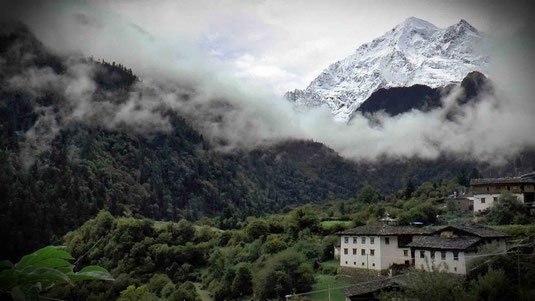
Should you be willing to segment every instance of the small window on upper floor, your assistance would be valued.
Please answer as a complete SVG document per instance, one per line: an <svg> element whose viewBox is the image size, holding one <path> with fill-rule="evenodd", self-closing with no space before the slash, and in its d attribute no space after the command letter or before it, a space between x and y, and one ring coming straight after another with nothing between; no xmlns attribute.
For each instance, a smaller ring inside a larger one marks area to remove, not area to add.
<svg viewBox="0 0 535 301"><path fill-rule="evenodd" d="M348 253L348 249L346 248L344 248L344 254L347 255Z"/></svg>
<svg viewBox="0 0 535 301"><path fill-rule="evenodd" d="M370 244L374 244L374 237L370 237Z"/></svg>
<svg viewBox="0 0 535 301"><path fill-rule="evenodd" d="M510 185L507 185L507 190L510 190Z"/></svg>
<svg viewBox="0 0 535 301"><path fill-rule="evenodd" d="M385 237L385 244L389 244L389 240L390 242L389 238L390 237Z"/></svg>
<svg viewBox="0 0 535 301"><path fill-rule="evenodd" d="M361 255L366 255L366 253L365 249L361 249Z"/></svg>
<svg viewBox="0 0 535 301"><path fill-rule="evenodd" d="M420 251L420 258L424 258L425 256L425 251Z"/></svg>
<svg viewBox="0 0 535 301"><path fill-rule="evenodd" d="M404 252L404 256L407 257L409 253L409 251L407 250L402 251Z"/></svg>
<svg viewBox="0 0 535 301"><path fill-rule="evenodd" d="M357 237L353 237L353 243L356 244L357 244L357 240L358 238Z"/></svg>
<svg viewBox="0 0 535 301"><path fill-rule="evenodd" d="M498 201L498 197L493 197L493 201L496 202Z"/></svg>
<svg viewBox="0 0 535 301"><path fill-rule="evenodd" d="M434 259L435 257L435 251L431 251L430 254L431 252L431 259Z"/></svg>
<svg viewBox="0 0 535 301"><path fill-rule="evenodd" d="M482 197L484 198L481 198L481 202L482 204L486 203L486 198Z"/></svg>
<svg viewBox="0 0 535 301"><path fill-rule="evenodd" d="M353 255L357 255L357 249L355 248L353 248Z"/></svg>
<svg viewBox="0 0 535 301"><path fill-rule="evenodd" d="M490 191L490 187L488 185L486 188L487 191Z"/></svg>
<svg viewBox="0 0 535 301"><path fill-rule="evenodd" d="M374 256L375 254L375 250L374 249L370 249L370 256Z"/></svg>
<svg viewBox="0 0 535 301"><path fill-rule="evenodd" d="M344 237L344 243L346 243L347 244L349 240L349 238L348 237Z"/></svg>
<svg viewBox="0 0 535 301"><path fill-rule="evenodd" d="M446 251L441 251L441 259L444 260L446 259Z"/></svg>
<svg viewBox="0 0 535 301"><path fill-rule="evenodd" d="M361 243L364 244L366 243L366 237L362 237L361 239Z"/></svg>
<svg viewBox="0 0 535 301"><path fill-rule="evenodd" d="M453 253L454 257L454 260L458 261L459 257L459 252L458 251L454 251Z"/></svg>

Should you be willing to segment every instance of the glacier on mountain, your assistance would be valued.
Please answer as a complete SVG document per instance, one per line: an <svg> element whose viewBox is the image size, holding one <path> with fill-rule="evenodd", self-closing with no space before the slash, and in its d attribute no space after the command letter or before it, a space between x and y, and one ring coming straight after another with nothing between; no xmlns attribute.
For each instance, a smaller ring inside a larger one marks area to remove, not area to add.
<svg viewBox="0 0 535 301"><path fill-rule="evenodd" d="M459 82L471 71L486 73L489 58L488 37L463 20L454 25L441 29L424 20L411 17L380 37L359 47L354 54L329 66L303 90L295 90L284 95L299 109L322 106L328 107L338 121L347 122L353 113L372 93L381 88L408 86L419 84L437 87Z"/></svg>

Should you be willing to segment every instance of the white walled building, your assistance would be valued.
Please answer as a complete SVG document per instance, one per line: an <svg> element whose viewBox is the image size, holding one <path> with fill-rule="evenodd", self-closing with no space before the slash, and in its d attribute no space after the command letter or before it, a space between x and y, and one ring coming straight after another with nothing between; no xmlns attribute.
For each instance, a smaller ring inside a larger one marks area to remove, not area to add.
<svg viewBox="0 0 535 301"><path fill-rule="evenodd" d="M490 243L493 248L492 253L500 253L506 251L505 238L509 236L505 233L475 224L470 225L452 225L439 229L429 236L422 236L416 237L409 245L414 252L416 268L429 271L436 270L441 270L452 273L461 274L467 274L477 261L485 254L480 251L480 247Z"/></svg>
<svg viewBox="0 0 535 301"><path fill-rule="evenodd" d="M472 179L470 184L474 199L474 212L482 212L488 210L496 202L503 192L509 192L518 198L518 200L529 205L533 205L535 202L535 174L529 174L521 177Z"/></svg>
<svg viewBox="0 0 535 301"><path fill-rule="evenodd" d="M387 270L394 264L411 265L411 250L407 245L412 241L413 236L427 234L420 228L401 226L393 226L381 223L368 225L358 227L341 232L340 262L340 266L375 270Z"/></svg>
<svg viewBox="0 0 535 301"><path fill-rule="evenodd" d="M492 243L494 253L504 252L506 248L505 239L509 235L492 229L475 224L450 225L434 231L427 231L421 228L402 226L393 226L381 223L357 227L340 232L341 237L340 254L340 266L359 269L366 269L379 271L387 270L394 264L410 266L414 265L418 269L429 270L444 270L451 273L466 274L481 254L479 248L484 245Z"/></svg>

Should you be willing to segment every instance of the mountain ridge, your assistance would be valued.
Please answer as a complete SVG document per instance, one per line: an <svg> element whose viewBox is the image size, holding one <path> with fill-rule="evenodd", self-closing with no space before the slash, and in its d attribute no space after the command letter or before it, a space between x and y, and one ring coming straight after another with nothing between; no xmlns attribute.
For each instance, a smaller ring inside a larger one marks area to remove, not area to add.
<svg viewBox="0 0 535 301"><path fill-rule="evenodd" d="M486 34L480 32L463 19L456 24L443 29L438 28L427 21L411 17L373 41L360 45L353 54L329 66L303 90L298 89L286 93L285 97L294 103L297 108L328 107L337 121L347 122L353 113L371 94L381 88L399 87L420 84L434 88L460 82L470 71L479 71L485 75L488 63L487 46L488 38Z"/></svg>

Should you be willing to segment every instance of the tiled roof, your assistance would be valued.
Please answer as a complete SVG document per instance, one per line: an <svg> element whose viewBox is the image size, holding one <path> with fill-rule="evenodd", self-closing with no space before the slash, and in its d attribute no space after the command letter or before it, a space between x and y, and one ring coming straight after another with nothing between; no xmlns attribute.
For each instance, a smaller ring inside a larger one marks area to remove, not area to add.
<svg viewBox="0 0 535 301"><path fill-rule="evenodd" d="M449 225L440 229L436 230L435 233L442 232L449 229L457 229L472 235L483 238L491 238L506 237L511 236L500 231L495 230L491 228L480 225L480 224L473 223L465 224L455 224Z"/></svg>
<svg viewBox="0 0 535 301"><path fill-rule="evenodd" d="M340 235L375 235L379 236L396 235L418 235L429 234L430 232L424 229L408 226L394 226L383 223L377 223L375 224L365 225L339 232Z"/></svg>
<svg viewBox="0 0 535 301"><path fill-rule="evenodd" d="M535 179L526 177L525 178L517 177L506 177L502 178L491 178L471 179L470 181L470 185L476 185L495 184L518 184L531 183L535 183Z"/></svg>
<svg viewBox="0 0 535 301"><path fill-rule="evenodd" d="M396 283L390 279L383 279L385 280L380 280L362 283L353 285L349 287L345 287L341 289L344 295L347 297L357 296L374 292L393 286Z"/></svg>
<svg viewBox="0 0 535 301"><path fill-rule="evenodd" d="M451 250L464 250L468 248L476 243L482 239L479 237L462 237L446 238L439 236L416 236L411 243L407 245L408 247L436 249Z"/></svg>

